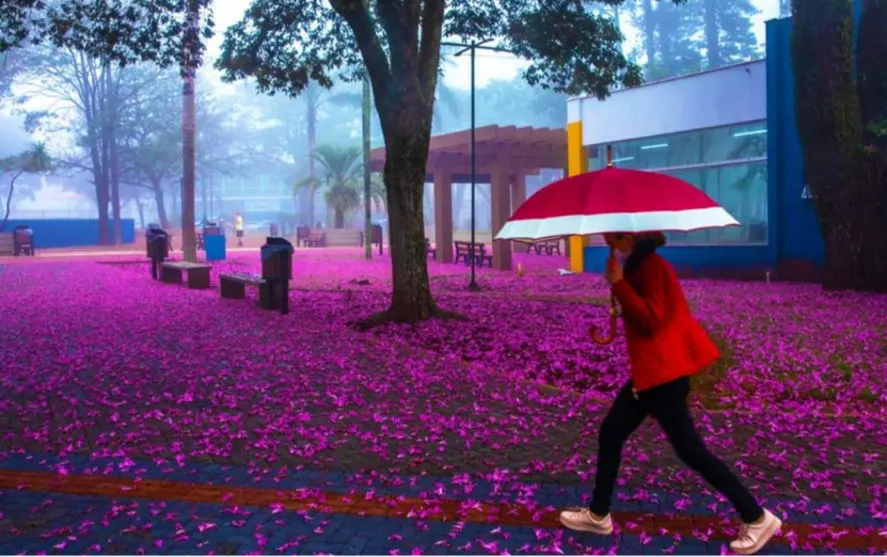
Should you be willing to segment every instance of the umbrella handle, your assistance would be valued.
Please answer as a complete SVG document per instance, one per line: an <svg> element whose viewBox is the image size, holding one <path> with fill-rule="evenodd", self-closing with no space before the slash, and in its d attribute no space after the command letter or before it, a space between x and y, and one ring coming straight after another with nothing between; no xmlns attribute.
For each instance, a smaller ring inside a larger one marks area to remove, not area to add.
<svg viewBox="0 0 887 557"><path fill-rule="evenodd" d="M617 313L616 300L614 296L611 296L609 312L609 330L607 336L602 336L598 335L597 326L591 325L590 330L590 336L594 343L601 345L606 345L611 343L614 341L617 334Z"/></svg>
<svg viewBox="0 0 887 557"><path fill-rule="evenodd" d="M615 297L612 293L610 298L609 319L609 330L607 336L602 336L598 335L597 327L593 325L590 328L590 335L593 341L599 345L606 345L612 343L615 339L617 332L617 302ZM615 256L614 249L611 245L609 258L614 258Z"/></svg>

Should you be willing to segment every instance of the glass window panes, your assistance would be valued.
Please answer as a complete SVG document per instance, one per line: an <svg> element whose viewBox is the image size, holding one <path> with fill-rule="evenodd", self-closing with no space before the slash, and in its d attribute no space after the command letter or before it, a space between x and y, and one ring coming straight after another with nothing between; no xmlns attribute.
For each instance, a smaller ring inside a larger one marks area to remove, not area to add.
<svg viewBox="0 0 887 557"><path fill-rule="evenodd" d="M720 204L742 224L738 227L668 234L672 245L763 244L767 243L768 197L767 163L767 130L765 121L757 122L616 143L612 145L613 162L617 167L660 171L680 178L699 188ZM606 167L607 157L605 144L586 147L589 171Z"/></svg>

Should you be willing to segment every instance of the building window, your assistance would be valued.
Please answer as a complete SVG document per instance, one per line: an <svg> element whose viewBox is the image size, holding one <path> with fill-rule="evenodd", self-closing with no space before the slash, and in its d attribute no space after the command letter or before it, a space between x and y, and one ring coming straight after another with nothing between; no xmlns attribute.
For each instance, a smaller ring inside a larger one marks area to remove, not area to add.
<svg viewBox="0 0 887 557"><path fill-rule="evenodd" d="M768 215L767 144L766 122L749 123L612 144L613 162L617 167L656 171L675 176L696 186L721 205L742 224L738 227L697 231L686 233L669 233L669 243L673 245L733 245L766 244ZM606 145L588 147L590 171L606 167Z"/></svg>

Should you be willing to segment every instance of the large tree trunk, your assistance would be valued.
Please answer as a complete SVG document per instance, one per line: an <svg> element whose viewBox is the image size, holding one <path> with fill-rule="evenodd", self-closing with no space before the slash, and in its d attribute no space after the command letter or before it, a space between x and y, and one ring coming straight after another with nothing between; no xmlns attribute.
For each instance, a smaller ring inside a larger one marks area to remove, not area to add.
<svg viewBox="0 0 887 557"><path fill-rule="evenodd" d="M333 209L334 217L334 229L341 229L345 228L345 214L343 210L336 208Z"/></svg>
<svg viewBox="0 0 887 557"><path fill-rule="evenodd" d="M390 316L396 322L417 322L432 317L437 311L430 289L425 241L423 206L423 194L426 172L427 156L430 138L412 134L405 130L394 137L386 139L386 161L384 169L384 180L386 185L389 220L389 230L398 232L390 235L390 251L392 259L393 289ZM410 119L402 112L400 116L405 120Z"/></svg>
<svg viewBox="0 0 887 557"><path fill-rule="evenodd" d="M196 68L189 57L184 70L182 93L182 156L183 170L182 174L181 211L182 248L184 261L197 262L195 219L196 161ZM188 25L189 29L197 29L199 17L199 6L195 0L189 0ZM185 45L186 56L196 56L196 45Z"/></svg>
<svg viewBox="0 0 887 557"><path fill-rule="evenodd" d="M887 204L887 193L883 186L884 174L872 161L871 154L864 149L866 135L859 93L868 98L867 88L858 89L853 73L854 35L846 31L853 28L852 5L845 0L796 0L792 44L796 86L798 127L803 149L806 176L812 193L826 247L826 263L824 286L829 289L849 289L887 291L887 217L884 208ZM859 59L861 72L883 62L870 59L865 49L866 41L861 41Z"/></svg>

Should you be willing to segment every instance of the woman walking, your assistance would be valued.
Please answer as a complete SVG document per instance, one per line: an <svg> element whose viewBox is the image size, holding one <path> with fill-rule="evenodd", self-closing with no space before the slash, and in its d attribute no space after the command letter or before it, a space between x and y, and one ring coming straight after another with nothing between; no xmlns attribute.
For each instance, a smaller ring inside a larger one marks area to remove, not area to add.
<svg viewBox="0 0 887 557"><path fill-rule="evenodd" d="M561 523L569 529L607 535L613 531L610 508L624 443L649 414L658 422L680 459L734 504L743 523L739 537L730 543L731 550L739 554L748 555L758 552L781 528L781 520L762 507L731 470L720 460L709 452L695 428L687 403L691 376L714 362L719 356L718 350L692 315L673 268L655 251L665 243L664 233L606 234L606 242L625 262L624 269L615 258L608 261L605 277L622 309L632 377L619 392L600 429L598 458L592 501L588 508L564 511L560 516Z"/></svg>

